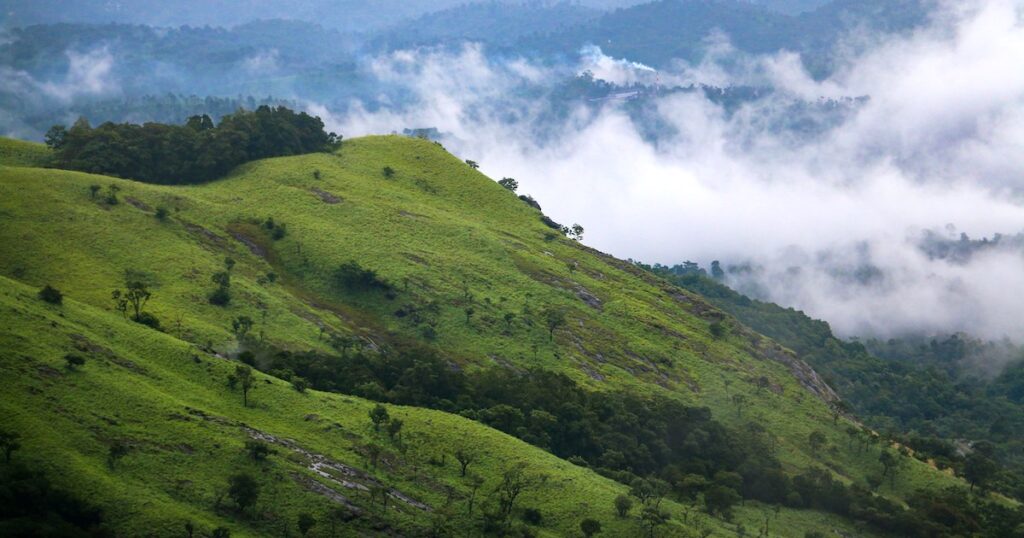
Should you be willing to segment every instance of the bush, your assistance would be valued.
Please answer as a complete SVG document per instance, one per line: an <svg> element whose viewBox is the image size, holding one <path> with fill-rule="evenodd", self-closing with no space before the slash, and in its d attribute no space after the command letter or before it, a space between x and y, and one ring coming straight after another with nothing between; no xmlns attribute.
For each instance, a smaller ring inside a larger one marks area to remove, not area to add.
<svg viewBox="0 0 1024 538"><path fill-rule="evenodd" d="M308 381L303 378L299 377L295 377L291 380L293 388L300 393L305 393L309 386Z"/></svg>
<svg viewBox="0 0 1024 538"><path fill-rule="evenodd" d="M65 362L68 369L74 369L78 367L82 366L86 363L86 359L80 355L72 354L66 354L64 357Z"/></svg>
<svg viewBox="0 0 1024 538"><path fill-rule="evenodd" d="M38 297L45 302L52 304L60 305L62 304L63 296L61 292L55 288L49 285L45 285L38 293Z"/></svg>
<svg viewBox="0 0 1024 538"><path fill-rule="evenodd" d="M229 290L224 287L219 287L208 296L209 303L218 306L225 306L229 303L231 298Z"/></svg>
<svg viewBox="0 0 1024 538"><path fill-rule="evenodd" d="M168 208L161 206L156 209L155 216L156 219L162 222L167 220L169 213Z"/></svg>
<svg viewBox="0 0 1024 538"><path fill-rule="evenodd" d="M158 318L152 314L148 312L142 312L137 316L132 318L134 322L150 327L157 330L161 330L161 324Z"/></svg>
<svg viewBox="0 0 1024 538"><path fill-rule="evenodd" d="M391 289L391 285L378 277L375 271L363 268L358 262L350 261L343 264L336 269L333 276L337 285L351 291L367 291L377 289L386 291Z"/></svg>
<svg viewBox="0 0 1024 538"><path fill-rule="evenodd" d="M541 525L543 521L543 517L541 511L536 508L525 508L523 512L522 517L523 521L531 525L537 526Z"/></svg>

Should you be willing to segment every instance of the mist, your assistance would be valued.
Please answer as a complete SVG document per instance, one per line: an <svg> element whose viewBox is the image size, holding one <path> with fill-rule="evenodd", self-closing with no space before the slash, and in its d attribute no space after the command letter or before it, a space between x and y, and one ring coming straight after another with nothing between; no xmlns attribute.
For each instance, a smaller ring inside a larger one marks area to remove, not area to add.
<svg viewBox="0 0 1024 538"><path fill-rule="evenodd" d="M1024 313L1024 258L1019 250L1001 249L959 263L928 257L917 245L924 231L955 229L974 238L1024 230L1024 69L1024 31L1019 0L990 0L941 4L926 28L904 36L851 35L849 39L873 44L864 51L840 58L837 70L825 80L814 80L793 52L753 57L731 48L728 35L709 35L712 53L697 64L680 62L660 72L625 58L611 58L589 45L577 65L559 66L491 55L480 45L467 45L457 52L428 49L396 52L371 59L372 72L382 83L401 88L411 96L407 102L371 107L355 100L338 113L313 105L333 129L349 137L436 126L453 154L478 161L490 177L513 176L559 222L584 224L586 244L620 257L667 264L690 260L744 267L728 276L734 287L826 320L843 336L891 336L905 333L965 331L982 337L1024 339L1024 329L1016 322ZM729 109L700 92L665 92L641 102L576 103L560 113L535 95L562 80L567 70L620 84L745 86L771 88L766 96ZM845 113L820 118L814 103L855 102ZM786 126L809 122L819 126L811 131ZM659 124L658 136L650 136L650 124Z"/></svg>

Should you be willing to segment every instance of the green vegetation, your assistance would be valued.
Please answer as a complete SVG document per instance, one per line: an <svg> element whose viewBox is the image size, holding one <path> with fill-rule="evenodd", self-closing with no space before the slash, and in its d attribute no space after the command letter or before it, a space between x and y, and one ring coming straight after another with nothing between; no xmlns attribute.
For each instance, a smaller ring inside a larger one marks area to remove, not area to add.
<svg viewBox="0 0 1024 538"><path fill-rule="evenodd" d="M223 527L235 535L334 532L422 535L450 533L561 536L580 533L587 518L599 522L602 535L703 536L771 526L773 535L798 537L828 528L863 534L946 530L922 525L937 499L950 498L985 529L1005 530L1015 516L989 509L990 494L908 456L831 410L837 400L794 355L691 294L622 261L550 232L537 209L429 141L399 137L372 137L350 141L340 151L249 162L218 182L173 188L53 169L0 168L0 309L10 321L0 328L0 368L9 384L0 405L1 429L19 434L25 459L65 489L98 504L105 523L122 535L178 533L188 521L203 535ZM47 283L62 291L60 308L39 299L37 291ZM266 226L267 212L288 222L287 234L275 239ZM59 367L69 352L87 360L75 371ZM117 205L98 197L91 185L108 185ZM211 305L211 281L231 300ZM156 207L168 207L167 221L152 218ZM396 172L387 182L380 178L384 162Z"/></svg>
<svg viewBox="0 0 1024 538"><path fill-rule="evenodd" d="M288 108L262 106L251 112L241 111L224 116L216 126L208 115L192 116L184 126L149 123L142 125L105 123L94 129L83 117L69 129L61 125L54 126L46 134L46 145L54 150L55 164L62 168L129 178L151 183L168 184L185 184L205 182L222 176L240 164L257 159L329 150L341 144L336 134L324 132L322 120L302 112L297 114Z"/></svg>
<svg viewBox="0 0 1024 538"><path fill-rule="evenodd" d="M944 339L904 338L884 341L846 342L835 337L827 323L809 318L802 312L751 299L708 277L693 263L670 268L659 266L646 268L703 296L754 329L791 348L825 377L850 407L836 406L835 417L852 410L872 427L914 449L914 456L989 487L1021 499L1024 494L1024 453L1021 440L1024 435L1024 361L1011 361L1001 373L977 368L976 361L988 356L1021 356L1020 350L1000 343L984 342L957 334ZM716 262L711 272L721 278L726 274ZM991 470L991 460L1001 462L1004 469Z"/></svg>

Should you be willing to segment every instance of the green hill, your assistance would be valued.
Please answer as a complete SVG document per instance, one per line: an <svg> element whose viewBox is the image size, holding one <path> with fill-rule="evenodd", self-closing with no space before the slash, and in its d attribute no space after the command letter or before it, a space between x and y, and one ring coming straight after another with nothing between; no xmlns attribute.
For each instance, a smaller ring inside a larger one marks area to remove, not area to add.
<svg viewBox="0 0 1024 538"><path fill-rule="evenodd" d="M420 346L412 366L393 384L384 375L350 392L391 401L414 401L398 389L441 383L432 377L491 375L491 383L563 375L583 393L708 408L729 433L718 447L713 438L686 437L686 450L711 454L736 450L733 444L761 438L799 493L779 508L752 501L733 508L732 522L699 514L714 485L690 501L683 491L700 469L677 465L659 470L676 492L659 504L672 518L655 529L659 535L690 536L706 527L717 535L771 526L771 535L801 537L809 531L880 534L880 530L834 514L872 519L850 505L823 506L814 488L859 487L884 471L878 454L889 449L833 410L836 397L810 368L781 346L753 332L696 296L633 266L567 239L543 223L539 212L430 141L391 136L348 140L338 152L252 161L219 181L197 186L159 186L62 170L0 166L0 300L5 322L0 329L0 367L7 380L0 426L22 436L15 458L45 470L54 483L97 503L119 535L174 535L188 519L205 529L228 526L235 535L282 534L306 511L320 521L312 534L328 536L327 509L342 506L357 517L337 528L348 533L430 535L434 527L450 525L457 536L478 533L467 503L473 490L461 476L453 454L462 447L480 455L469 470L484 480L477 494L481 508L500 505L502 475L523 461L531 484L516 502L516 511L541 536L577 535L581 518L597 518L608 536L638 535L642 530L639 507L627 518L616 517L612 500L630 489L594 471L621 479L650 461L681 449L672 439L648 447L641 411L632 416L591 402L579 424L600 424L637 435L616 440L619 448L568 462L514 437L542 446L568 426L556 423L539 432L545 410L477 406L462 399L421 399L431 409L387 405L405 424L399 439L374 430L368 415L374 404L355 396L296 390L284 379L311 353L336 356L351 370L320 372L313 385L356 374L359 359L375 372L391 367L406 346ZM899 507L920 489L935 491L964 483L912 458L897 456L898 479L885 480L872 498ZM160 321L162 332L126 320L110 294L127 280L144 282L152 294L144 309ZM262 491L255 509L241 514L226 494L228 477L242 471L256 476ZM276 376L257 373L249 405L226 381L240 364L245 359ZM228 305L212 305L213 276L226 270L230 278ZM245 442L256 438L275 450L262 464L246 457ZM64 305L48 305L35 295L46 284L64 293ZM107 466L108 448L122 443L131 450L113 466ZM443 358L447 373L423 367L431 353ZM501 403L501 396L477 392L463 397ZM382 483L394 493L385 509L377 491ZM64 367L67 353L86 358L81 367ZM807 470L819 468L838 485L830 486ZM524 423L506 427L499 411ZM21 166L41 161L4 160ZM719 472L715 484L732 480ZM540 509L539 522L526 509Z"/></svg>

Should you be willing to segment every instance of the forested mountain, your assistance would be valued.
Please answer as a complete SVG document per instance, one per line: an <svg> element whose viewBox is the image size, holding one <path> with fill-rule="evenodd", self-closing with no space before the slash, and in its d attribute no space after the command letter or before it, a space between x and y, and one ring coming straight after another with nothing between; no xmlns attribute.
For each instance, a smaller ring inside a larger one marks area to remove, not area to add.
<svg viewBox="0 0 1024 538"><path fill-rule="evenodd" d="M608 13L591 23L581 25L572 30L531 37L522 41L520 47L550 53L570 50L582 43L597 44L608 54L663 68L675 60L698 61L707 50L709 36L720 31L740 51L753 54L775 52L783 49L803 53L805 62L817 75L824 75L831 67L832 55L841 36L856 28L878 32L901 32L921 25L927 21L927 0L877 0L855 1L835 0L812 11L793 16L769 10L765 7L735 0L658 0Z"/></svg>
<svg viewBox="0 0 1024 538"><path fill-rule="evenodd" d="M749 298L732 290L693 264L669 268L661 265L647 268L704 297L761 333L766 334L794 351L823 375L855 413L872 427L898 437L925 457L934 458L964 474L976 461L971 459L971 446L981 447L1004 466L1007 471L984 476L990 485L1020 498L1024 493L1020 488L1024 474L1024 387L1021 374L1024 369L1024 349L1007 342L986 342L963 335L930 338L909 336L897 339L846 342L834 336L827 322L813 319L799 311Z"/></svg>
<svg viewBox="0 0 1024 538"><path fill-rule="evenodd" d="M612 535L694 536L769 527L772 535L795 537L833 529L861 534L931 535L970 528L994 537L1019 524L1018 515L990 502L990 482L970 475L976 488L919 460L843 414L841 401L805 362L687 290L578 243L583 227L562 227L541 214L533 198L516 196L514 179L495 184L433 142L392 136L347 141L337 150L244 163L222 179L191 187L164 186L35 166L61 164L67 138L49 137L58 154L32 144L5 142L1 156L0 301L12 320L1 328L0 366L15 385L3 399L2 439L12 455L15 488L29 485L43 471L61 496L74 495L81 518L44 500L11 508L22 516L48 510L63 524L128 533L223 529L239 535L302 532L357 534L371 531L413 535L567 535L599 528ZM96 132L80 130L93 153L117 150L112 162L134 162L153 154L150 132L181 138L173 126L99 127ZM247 118L227 118L219 124L197 117L183 127L200 133L224 129L223 154L269 142L261 133L231 127ZM932 520L928 511L941 504L966 513L964 521ZM180 183L195 177L183 168Z"/></svg>

